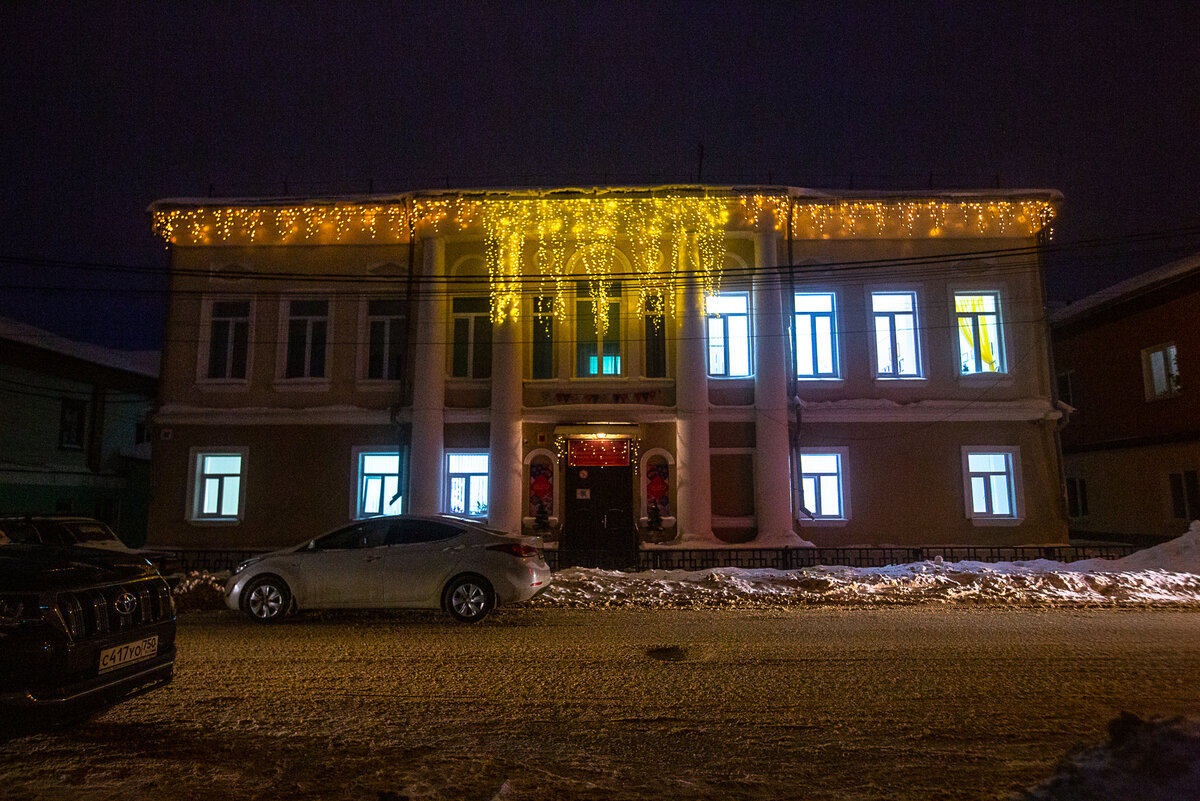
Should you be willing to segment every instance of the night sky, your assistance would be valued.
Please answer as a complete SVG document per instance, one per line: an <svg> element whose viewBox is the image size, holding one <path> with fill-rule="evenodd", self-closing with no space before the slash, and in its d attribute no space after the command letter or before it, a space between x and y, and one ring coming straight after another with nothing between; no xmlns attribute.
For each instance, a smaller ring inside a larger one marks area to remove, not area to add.
<svg viewBox="0 0 1200 801"><path fill-rule="evenodd" d="M117 347L152 348L160 345L166 251L151 231L146 206L162 197L347 194L445 187L687 182L783 184L823 189L1053 188L1066 195L1047 266L1051 300L1063 302L1200 249L1200 3L984 2L654 3L150 3L72 4L8 2L0 6L0 179L4 234L0 244L0 313L67 335Z"/></svg>

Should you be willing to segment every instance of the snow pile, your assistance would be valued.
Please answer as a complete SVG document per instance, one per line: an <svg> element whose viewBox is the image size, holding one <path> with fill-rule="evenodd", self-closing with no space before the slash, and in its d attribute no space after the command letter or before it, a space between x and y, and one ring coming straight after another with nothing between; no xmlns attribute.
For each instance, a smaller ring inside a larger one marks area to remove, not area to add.
<svg viewBox="0 0 1200 801"><path fill-rule="evenodd" d="M1178 801L1200 798L1200 719L1185 718L1155 719L1144 721L1132 713L1124 712L1109 724L1109 741L1099 746L1079 751L1063 761L1048 780L1036 787L1011 796L1011 801L1090 801L1094 799L1137 799L1141 801Z"/></svg>
<svg viewBox="0 0 1200 801"><path fill-rule="evenodd" d="M1200 605L1200 523L1195 523L1183 537L1114 561L1097 559L1066 564L1047 560L996 563L931 561L875 568L829 566L791 570L720 568L697 571L662 570L634 573L577 568L555 572L553 585L534 603L570 607L757 607L819 603L852 604L906 604L926 602L957 602L1027 606L1079 605Z"/></svg>

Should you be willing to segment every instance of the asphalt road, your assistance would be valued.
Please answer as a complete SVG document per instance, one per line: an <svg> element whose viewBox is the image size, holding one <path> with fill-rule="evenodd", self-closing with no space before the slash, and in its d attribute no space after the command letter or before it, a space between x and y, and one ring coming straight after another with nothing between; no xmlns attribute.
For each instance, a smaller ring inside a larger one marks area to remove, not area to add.
<svg viewBox="0 0 1200 801"><path fill-rule="evenodd" d="M0 798L99 799L453 799L971 799L999 798L1041 780L1071 747L1103 741L1107 722L1125 709L1143 716L1200 713L1200 613L1174 611L1002 610L926 606L865 610L821 608L757 611L511 609L475 626L456 626L437 614L324 614L264 628L229 612L190 613L181 618L177 679L168 688L133 700L75 728L0 742Z"/></svg>

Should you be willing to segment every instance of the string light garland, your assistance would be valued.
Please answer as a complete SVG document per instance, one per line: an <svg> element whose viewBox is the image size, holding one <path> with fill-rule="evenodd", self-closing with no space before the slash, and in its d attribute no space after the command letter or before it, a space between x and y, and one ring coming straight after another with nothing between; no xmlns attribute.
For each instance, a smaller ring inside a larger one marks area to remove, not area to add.
<svg viewBox="0 0 1200 801"><path fill-rule="evenodd" d="M482 198L474 194L414 198L410 206L403 202L345 202L231 206L167 204L152 210L154 231L170 245L394 244L408 241L412 228L427 236L480 231L484 234L493 322L519 319L522 299L533 276L539 296L552 298L552 315L564 320L571 281L586 281L600 337L607 331L609 302L619 251L630 259L634 285L621 291L633 298L636 313L671 316L675 310L675 295L664 287L676 286L681 261L697 274L705 296L720 291L727 230L756 230L765 225L786 233L789 209L793 239L923 238L1051 235L1056 203L1046 199L886 199L856 200L763 193L672 196L598 194L587 196L561 197L518 195Z"/></svg>

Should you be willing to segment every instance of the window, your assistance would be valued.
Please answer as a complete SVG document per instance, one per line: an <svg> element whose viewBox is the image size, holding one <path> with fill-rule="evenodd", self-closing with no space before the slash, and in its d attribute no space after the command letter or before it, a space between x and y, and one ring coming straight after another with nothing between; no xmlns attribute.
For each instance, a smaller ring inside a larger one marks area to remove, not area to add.
<svg viewBox="0 0 1200 801"><path fill-rule="evenodd" d="M402 362L407 332L404 301L379 299L367 301L367 332L368 346L366 379L398 381L401 377Z"/></svg>
<svg viewBox="0 0 1200 801"><path fill-rule="evenodd" d="M590 292L587 282L578 282L576 308L576 375L580 377L621 376L620 306L621 285L617 282L610 286L607 299L607 327L602 333L599 329L600 322L596 313L596 301L582 297Z"/></svg>
<svg viewBox="0 0 1200 801"><path fill-rule="evenodd" d="M872 308L876 345L876 375L883 378L918 378L922 376L919 357L915 292L874 292L872 296Z"/></svg>
<svg viewBox="0 0 1200 801"><path fill-rule="evenodd" d="M195 521L228 522L240 520L243 512L245 488L243 477L245 458L244 449L215 451L199 451L194 453L192 469L194 478L192 485L191 519Z"/></svg>
<svg viewBox="0 0 1200 801"><path fill-rule="evenodd" d="M247 365L250 307L250 301L214 301L211 306L210 316L208 364L205 374L208 379L244 380L247 376Z"/></svg>
<svg viewBox="0 0 1200 801"><path fill-rule="evenodd" d="M290 300L288 304L288 324L286 342L285 378L324 378L326 374L326 355L329 309L329 302L325 300Z"/></svg>
<svg viewBox="0 0 1200 801"><path fill-rule="evenodd" d="M1151 400L1172 397L1179 393L1180 387L1176 345L1170 343L1142 350L1143 370L1146 400Z"/></svg>
<svg viewBox="0 0 1200 801"><path fill-rule="evenodd" d="M1073 407L1076 405L1074 396L1076 381L1075 370L1069 370L1067 371L1058 373L1056 377L1058 398L1063 402Z"/></svg>
<svg viewBox="0 0 1200 801"><path fill-rule="evenodd" d="M453 317L453 356L452 375L456 377L490 378L492 363L492 326L488 298L455 298L452 303Z"/></svg>
<svg viewBox="0 0 1200 801"><path fill-rule="evenodd" d="M1019 450L1015 448L963 448L965 490L967 505L967 517L975 521L1004 520L1017 520L1021 519L1019 484Z"/></svg>
<svg viewBox="0 0 1200 801"><path fill-rule="evenodd" d="M59 447L65 449L82 449L85 445L86 412L87 406L84 401L72 399L63 399L61 403L60 414Z"/></svg>
<svg viewBox="0 0 1200 801"><path fill-rule="evenodd" d="M797 377L807 379L826 379L839 377L835 295L831 293L796 293L795 298L795 348Z"/></svg>
<svg viewBox="0 0 1200 801"><path fill-rule="evenodd" d="M715 376L742 377L751 375L750 355L749 302L746 294L722 293L706 297L709 374Z"/></svg>
<svg viewBox="0 0 1200 801"><path fill-rule="evenodd" d="M845 451L840 449L833 451L803 451L800 456L802 506L817 520L843 520L848 518L847 510L848 502L844 474Z"/></svg>
<svg viewBox="0 0 1200 801"><path fill-rule="evenodd" d="M1189 520L1200 518L1200 484L1196 470L1188 470L1169 474L1173 517L1178 519Z"/></svg>
<svg viewBox="0 0 1200 801"><path fill-rule="evenodd" d="M532 360L532 379L550 379L555 377L554 362L554 342L553 335L554 321L553 310L554 298L549 296L534 297Z"/></svg>
<svg viewBox="0 0 1200 801"><path fill-rule="evenodd" d="M1086 516L1089 514L1086 484L1085 480L1081 478L1067 477L1066 483L1068 510L1069 517L1073 518Z"/></svg>
<svg viewBox="0 0 1200 801"><path fill-rule="evenodd" d="M481 453L447 453L447 511L452 514L456 514L482 517L487 515L488 507L488 482L489 454Z"/></svg>
<svg viewBox="0 0 1200 801"><path fill-rule="evenodd" d="M555 512L554 505L554 467L549 457L545 456L536 456L529 464L529 493L528 516L536 519L543 514L547 517L553 516Z"/></svg>
<svg viewBox="0 0 1200 801"><path fill-rule="evenodd" d="M1000 326L999 299L997 293L969 294L957 293L954 298L959 340L960 371L962 375L981 373L1002 373L1006 371L1004 360Z"/></svg>
<svg viewBox="0 0 1200 801"><path fill-rule="evenodd" d="M403 498L399 493L403 484L401 473L402 466L399 453L392 451L359 451L357 455L357 500L355 518L398 514L402 512Z"/></svg>
<svg viewBox="0 0 1200 801"><path fill-rule="evenodd" d="M661 313L649 313L644 315L645 352L644 373L646 378L664 378L667 374L667 353L665 324L665 316Z"/></svg>

